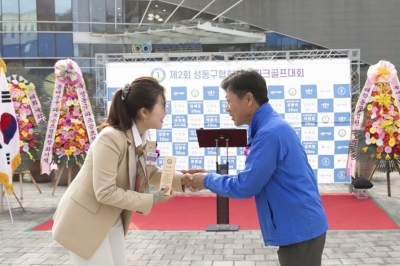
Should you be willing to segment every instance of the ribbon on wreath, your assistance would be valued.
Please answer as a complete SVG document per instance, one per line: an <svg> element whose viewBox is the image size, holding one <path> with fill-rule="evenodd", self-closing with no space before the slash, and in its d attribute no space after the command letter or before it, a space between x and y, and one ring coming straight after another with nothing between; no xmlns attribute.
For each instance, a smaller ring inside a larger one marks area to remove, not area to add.
<svg viewBox="0 0 400 266"><path fill-rule="evenodd" d="M64 90L66 86L74 87L77 91L78 99L85 125L87 130L89 142L92 143L97 135L97 131L94 117L84 81L82 75L82 73L78 65L72 59L67 59L65 60L59 60L55 65L55 77L56 75L55 87L50 112L48 126L41 158L41 172L49 174L51 170L51 166L53 154L53 147L55 140L55 136L58 122L60 117L61 107Z"/></svg>
<svg viewBox="0 0 400 266"><path fill-rule="evenodd" d="M399 80L397 76L397 72L394 65L387 61L381 60L376 64L369 67L367 74L367 79L356 105L353 119L353 123L352 130L358 130L361 128L364 117L364 113L365 107L369 101L372 93L373 88L379 84L377 83L389 83L391 87L393 92L392 97L396 100L398 108L400 107L400 85ZM356 161L349 156L347 162L346 174L355 177L356 167ZM352 133L350 142L354 140L354 136Z"/></svg>
<svg viewBox="0 0 400 266"><path fill-rule="evenodd" d="M35 85L27 80L22 76L19 76L17 80L17 75L12 75L6 79L11 83L15 84L21 82L25 84L25 86L26 90L23 90L29 102L29 106L30 106L32 113L35 119L36 124L41 124L39 123L45 122L45 117L42 111L40 102L35 89Z"/></svg>

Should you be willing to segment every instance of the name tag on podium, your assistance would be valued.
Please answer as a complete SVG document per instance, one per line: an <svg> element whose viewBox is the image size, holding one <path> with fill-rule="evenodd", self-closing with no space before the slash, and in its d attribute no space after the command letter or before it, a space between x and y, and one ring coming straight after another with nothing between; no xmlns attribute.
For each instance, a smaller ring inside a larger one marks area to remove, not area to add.
<svg viewBox="0 0 400 266"><path fill-rule="evenodd" d="M161 179L160 184L160 189L168 185L169 189L165 194L166 195L171 195L173 176L175 171L176 161L176 157L170 156L165 156L164 159L163 163Z"/></svg>

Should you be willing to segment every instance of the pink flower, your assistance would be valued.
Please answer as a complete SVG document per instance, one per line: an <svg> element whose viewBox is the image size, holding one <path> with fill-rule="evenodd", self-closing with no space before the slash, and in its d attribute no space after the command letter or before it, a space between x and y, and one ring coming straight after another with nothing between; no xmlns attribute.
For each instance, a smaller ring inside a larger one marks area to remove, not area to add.
<svg viewBox="0 0 400 266"><path fill-rule="evenodd" d="M385 149L385 153L390 154L392 152L392 148L390 146L386 146Z"/></svg>

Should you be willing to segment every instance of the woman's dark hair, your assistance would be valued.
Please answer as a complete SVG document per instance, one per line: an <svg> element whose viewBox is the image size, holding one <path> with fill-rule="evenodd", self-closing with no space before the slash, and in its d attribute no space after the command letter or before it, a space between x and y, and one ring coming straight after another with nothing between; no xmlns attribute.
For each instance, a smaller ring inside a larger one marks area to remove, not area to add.
<svg viewBox="0 0 400 266"><path fill-rule="evenodd" d="M265 79L255 70L250 69L248 70L239 70L234 72L229 75L221 82L221 86L225 91L229 89L231 91L241 100L248 92L252 93L255 99L259 105L261 105L269 101L268 94L267 85Z"/></svg>
<svg viewBox="0 0 400 266"><path fill-rule="evenodd" d="M130 85L128 84L122 89L117 90L114 94L107 119L104 123L99 126L100 130L107 126L110 126L123 131L126 131L133 127L133 121L137 119L137 114L140 109L144 108L150 111L152 111L158 100L161 95L165 103L165 88L159 84L157 80L151 77L139 77L133 81Z"/></svg>

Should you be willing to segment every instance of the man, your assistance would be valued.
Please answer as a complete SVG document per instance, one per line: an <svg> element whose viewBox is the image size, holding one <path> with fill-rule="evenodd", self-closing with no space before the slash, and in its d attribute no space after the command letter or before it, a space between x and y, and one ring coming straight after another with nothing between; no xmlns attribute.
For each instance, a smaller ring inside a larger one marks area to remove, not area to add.
<svg viewBox="0 0 400 266"><path fill-rule="evenodd" d="M226 92L227 105L226 110L233 119L235 126L249 125L248 145L250 145L250 151L247 156L245 164L245 169L236 176L221 175L196 169L184 170L185 176L182 183L193 191L206 188L220 196L236 198L249 198L254 196L261 229L265 245L279 246L278 253L279 262L283 266L320 266L328 227L327 219L322 204L315 175L308 162L306 154L296 133L287 122L276 113L268 102L267 87L265 80L258 72L251 70L241 70L231 74L221 82L221 86Z"/></svg>

